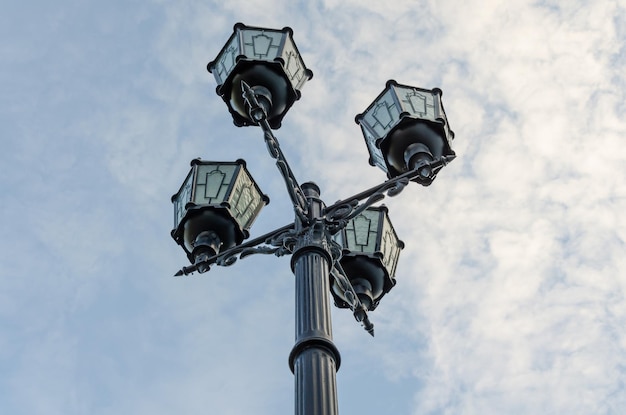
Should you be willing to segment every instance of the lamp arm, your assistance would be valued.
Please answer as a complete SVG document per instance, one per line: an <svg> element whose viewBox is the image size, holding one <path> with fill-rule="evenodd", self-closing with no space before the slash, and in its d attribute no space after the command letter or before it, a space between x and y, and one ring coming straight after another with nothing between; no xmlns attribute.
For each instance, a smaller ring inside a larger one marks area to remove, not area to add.
<svg viewBox="0 0 626 415"><path fill-rule="evenodd" d="M291 223L261 236L212 256L203 261L194 264L180 269L174 276L179 276L188 275L203 268L208 271L210 266L214 264L222 266L229 266L235 263L237 259L241 259L253 254L272 254L280 256L291 253L296 239L296 227L294 223Z"/></svg>
<svg viewBox="0 0 626 415"><path fill-rule="evenodd" d="M368 207L382 200L387 196L392 197L401 193L411 180L421 176L427 166L431 177L437 174L439 170L455 158L453 154L452 156L443 156L436 160L432 161L424 161L414 169L366 190L346 199L337 202L324 210L325 216L328 222L335 224L336 231L342 228L348 223L347 222L357 216Z"/></svg>
<svg viewBox="0 0 626 415"><path fill-rule="evenodd" d="M248 107L251 116L263 130L264 136L268 151L271 157L276 160L276 165L284 180L296 214L303 223L308 223L307 215L308 211L308 205L306 198L281 149L278 140L274 134L267 119L266 108L260 104L254 91L244 80L241 83L243 97Z"/></svg>

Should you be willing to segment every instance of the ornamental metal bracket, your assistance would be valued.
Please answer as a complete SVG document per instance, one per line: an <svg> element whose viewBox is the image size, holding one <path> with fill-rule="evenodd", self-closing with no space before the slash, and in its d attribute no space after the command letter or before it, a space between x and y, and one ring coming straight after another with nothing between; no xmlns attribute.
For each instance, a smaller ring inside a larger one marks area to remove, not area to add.
<svg viewBox="0 0 626 415"><path fill-rule="evenodd" d="M203 273L209 271L212 265L227 266L233 265L238 259L242 259L253 254L272 254L276 256L281 256L292 253L297 239L297 233L294 222L242 244L226 250L216 255L209 257L190 266L181 268L174 276L176 277L191 274L195 272Z"/></svg>
<svg viewBox="0 0 626 415"><path fill-rule="evenodd" d="M332 233L334 233L346 226L347 222L357 216L370 206L383 200L385 196L394 197L401 193L411 180L419 177L423 178L434 177L438 172L442 168L454 159L457 156L443 156L436 160L432 161L424 161L414 169L346 199L337 202L324 210L324 215Z"/></svg>
<svg viewBox="0 0 626 415"><path fill-rule="evenodd" d="M340 258L336 258L333 267L331 271L331 275L335 280L342 291L345 298L356 320L361 323L365 330L374 338L374 326L369 319L366 308L362 304L339 261Z"/></svg>
<svg viewBox="0 0 626 415"><path fill-rule="evenodd" d="M251 118L262 128L268 151L271 157L276 160L276 165L284 180L296 214L299 219L304 223L308 223L308 204L305 196L281 149L278 140L274 134L267 119L267 109L259 102L256 92L244 80L241 83L243 97L248 107Z"/></svg>

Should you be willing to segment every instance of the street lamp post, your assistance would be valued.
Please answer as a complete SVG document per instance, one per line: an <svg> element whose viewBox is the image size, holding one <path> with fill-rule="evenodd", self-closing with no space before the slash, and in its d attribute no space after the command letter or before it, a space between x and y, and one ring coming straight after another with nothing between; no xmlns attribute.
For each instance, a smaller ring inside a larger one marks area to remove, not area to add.
<svg viewBox="0 0 626 415"><path fill-rule="evenodd" d="M394 287L397 260L404 244L397 236L388 216L387 208L376 204L386 197L397 195L411 182L429 186L442 167L455 158L451 145L454 135L449 127L441 100L441 90L416 88L388 81L385 89L356 120L361 127L370 156L370 164L380 167L387 174L388 180L329 206L321 200L319 187L311 182L300 185L286 159L273 132L296 100L300 99L302 85L314 75L305 65L292 37L293 32L289 27L281 30L252 27L237 23L234 32L216 58L206 66L218 83L216 91L226 104L236 126L261 126L268 150L285 182L295 213L295 221L247 242L249 228L269 198L263 195L247 170L244 160L234 162L192 161L192 168L180 189L172 198L175 214L172 236L185 252L191 264L178 271L176 276L207 272L214 265L228 266L249 255L258 254L291 255L291 267L295 276L296 318L295 344L289 356L289 365L295 377L295 415L334 415L338 414L336 373L340 365L340 354L333 342L330 312L331 295L337 307L350 309L358 322L373 336L375 329L367 314L376 308L383 296Z"/></svg>

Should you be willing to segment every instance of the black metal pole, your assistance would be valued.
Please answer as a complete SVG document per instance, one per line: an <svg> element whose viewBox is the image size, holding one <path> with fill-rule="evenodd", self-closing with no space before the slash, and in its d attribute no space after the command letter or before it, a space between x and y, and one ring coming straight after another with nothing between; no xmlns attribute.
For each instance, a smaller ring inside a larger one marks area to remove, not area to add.
<svg viewBox="0 0 626 415"><path fill-rule="evenodd" d="M302 189L309 205L308 214L311 225L298 239L291 263L295 278L296 291L295 296L296 303L295 344L289 357L289 363L295 377L295 415L338 415L336 378L336 373L340 364L340 355L332 340L329 289L329 274L333 261L328 240L329 236L322 218L323 203L319 198L319 189L314 183L304 183Z"/></svg>

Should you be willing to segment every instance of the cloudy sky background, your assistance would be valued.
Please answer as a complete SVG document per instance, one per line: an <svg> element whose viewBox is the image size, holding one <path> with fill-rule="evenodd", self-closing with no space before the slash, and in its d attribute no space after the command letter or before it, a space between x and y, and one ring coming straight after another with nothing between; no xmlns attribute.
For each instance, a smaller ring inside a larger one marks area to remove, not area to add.
<svg viewBox="0 0 626 415"><path fill-rule="evenodd" d="M626 406L626 147L626 3L620 1L356 1L101 1L59 1L8 1L0 14L0 184L2 189L0 223L0 414L273 414L293 412L293 378L286 361L293 342L293 279L287 258L254 255L229 268L214 267L208 274L172 278L187 258L168 235L173 223L170 196L179 189L193 157L222 161L243 158L262 189L272 199L250 232L254 237L291 221L291 208L280 177L257 129L235 128L206 68L230 35L234 23L280 28L292 26L296 42L314 76L276 133L299 181L315 180L328 204L383 181L384 173L371 166L354 115L363 111L391 78L408 85L441 88L458 156L428 189L413 184L396 198L385 200L398 233L406 243L397 272L398 284L371 316L377 335L371 339L346 310L333 309L335 341L343 356L338 381L341 414L621 414Z"/></svg>

